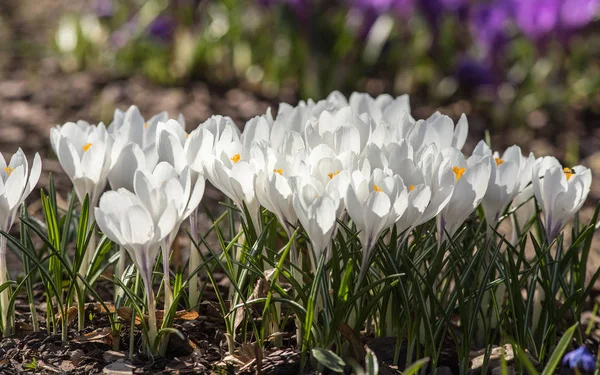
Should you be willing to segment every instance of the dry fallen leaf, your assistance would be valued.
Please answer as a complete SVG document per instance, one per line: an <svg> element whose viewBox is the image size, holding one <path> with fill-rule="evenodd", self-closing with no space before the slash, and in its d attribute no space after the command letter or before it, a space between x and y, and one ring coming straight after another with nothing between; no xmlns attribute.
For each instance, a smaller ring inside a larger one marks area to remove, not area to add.
<svg viewBox="0 0 600 375"><path fill-rule="evenodd" d="M194 311L187 311L183 310L175 313L174 320L177 321L191 321L197 319L199 316L198 312ZM127 323L131 321L132 315L132 309L129 307L122 307L116 310L118 316L122 319ZM164 317L164 310L156 310L156 317L158 324L161 324ZM141 324L141 319L136 313L135 322L136 326ZM147 320L147 315L144 315L144 319Z"/></svg>
<svg viewBox="0 0 600 375"><path fill-rule="evenodd" d="M104 328L100 328L96 330L79 336L73 339L73 342L81 344L90 343L100 343L105 344L112 347L113 336L112 338L112 332L110 328L106 327Z"/></svg>
<svg viewBox="0 0 600 375"><path fill-rule="evenodd" d="M67 324L68 324L72 323L77 315L78 310L76 306L72 306L67 309ZM57 317L58 324L60 325L62 321L62 315L63 314L57 313L56 317Z"/></svg>

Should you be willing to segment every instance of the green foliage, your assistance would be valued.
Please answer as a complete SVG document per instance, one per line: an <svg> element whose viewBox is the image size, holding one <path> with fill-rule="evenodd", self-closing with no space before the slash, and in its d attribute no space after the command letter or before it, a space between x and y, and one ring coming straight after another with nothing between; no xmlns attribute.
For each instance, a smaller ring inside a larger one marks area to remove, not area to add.
<svg viewBox="0 0 600 375"><path fill-rule="evenodd" d="M239 231L231 230L240 212L228 205L225 211L192 246L202 248L202 262L194 271L181 268L171 275L175 301L158 328L158 338L152 345L148 339L149 328L143 318L141 328L148 346L145 350L154 355L164 354L169 335L183 335L173 328L174 315L184 302L189 281L194 274L203 272L215 290L227 332L229 351L233 354L241 343L253 342L262 349L281 345L281 331L293 320L297 327L296 344L305 354L324 367L341 372L348 363L366 374L377 374L379 365L373 351L363 349L358 338L362 334L397 338L395 361L406 363L406 374L416 373L425 366L436 367L442 350L450 345L456 348L462 373L468 372L471 347L490 348L492 342L511 343L516 354L515 366L531 373L543 367L543 374L552 373L573 341L581 343L587 333L577 324L599 272L587 281L585 275L600 205L588 225L576 220L568 243L563 234L551 243L526 229L513 244L496 230L487 230L476 212L451 239L439 245L434 222L425 223L408 234L399 234L394 227L382 235L377 241L368 270L361 276L362 249L355 228L341 221L335 238L316 265L305 232L299 226L288 238L272 214L264 210L258 228L243 222ZM41 193L44 218L42 222L29 216L25 207L21 211L20 238L3 232L11 247L20 253L27 275L18 283L10 282L0 288L12 287L11 305L19 293L25 293L34 306L33 282L41 280L48 306L47 329L67 339L68 321L56 315L66 316L68 307L75 303L80 308L79 325L85 325L83 302L90 298L109 306L95 292L94 285L117 258L111 255L116 249L104 236L96 246L87 275L78 273L82 257L94 233L94 224L88 222L88 199L79 209L72 198L65 212L56 207L52 183L48 193ZM137 270L132 266L127 268L122 278L112 279L119 294L114 307L130 307L134 318L146 315L148 308ZM216 273L225 274L231 283L230 291L221 294ZM110 315L114 332L118 335L122 324L115 315ZM209 236L216 237L218 246L210 245ZM530 223L539 222L539 211ZM163 278L157 266L156 280ZM400 346L407 348L400 357Z"/></svg>

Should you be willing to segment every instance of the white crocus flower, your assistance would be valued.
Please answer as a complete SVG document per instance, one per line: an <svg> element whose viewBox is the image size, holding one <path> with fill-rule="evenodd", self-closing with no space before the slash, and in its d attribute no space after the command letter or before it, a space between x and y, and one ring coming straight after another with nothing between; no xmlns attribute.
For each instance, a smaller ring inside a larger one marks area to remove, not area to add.
<svg viewBox="0 0 600 375"><path fill-rule="evenodd" d="M155 296L152 284L152 273L160 248L161 243L173 230L177 222L177 209L174 201L167 199L167 192L162 190L156 191L152 199L152 207L148 207L148 201L144 202L135 194L125 189L120 189L116 191L110 191L104 194L100 200L99 207L95 210L98 226L109 239L126 249L133 260L143 280L148 301L149 346L153 347L157 335L156 306Z"/></svg>
<svg viewBox="0 0 600 375"><path fill-rule="evenodd" d="M328 247L331 242L337 228L336 221L341 200L336 191L332 190L328 191L320 182L312 178L306 177L291 177L291 183L294 192L293 199L293 206L299 221L306 232L311 242L313 253L312 261L313 271L316 269L323 253Z"/></svg>
<svg viewBox="0 0 600 375"><path fill-rule="evenodd" d="M189 169L192 193L190 197L197 196L201 199L205 186L205 169L208 160L213 158L213 152L215 140L215 135L209 129L214 131L221 136L219 125L221 119L212 118L205 128L201 126L188 134L183 133L173 119L158 125L156 142L160 161L165 161L174 166L177 173L182 174L184 170ZM198 202L194 204L188 204L189 208L193 208L190 213L182 216L189 217L191 238L194 243L198 244ZM198 274L193 274L189 282L189 298L190 306L197 306L199 297L198 286ZM190 249L189 267L192 272L197 269L200 264L200 256L199 249ZM228 133L232 136L236 133L231 128ZM190 198L190 202L196 201Z"/></svg>
<svg viewBox="0 0 600 375"><path fill-rule="evenodd" d="M239 129L230 117L217 115L214 115L198 126L198 129L206 130L212 134L214 139L214 155L220 155L223 148L232 143L240 143L241 134Z"/></svg>
<svg viewBox="0 0 600 375"><path fill-rule="evenodd" d="M263 143L255 145L253 149L254 158L257 162L258 169L255 181L255 192L259 203L268 210L273 212L289 236L291 235L291 227L296 225L297 216L293 206L293 194L289 180L290 176L306 174L301 158L297 158L289 160L285 157Z"/></svg>
<svg viewBox="0 0 600 375"><path fill-rule="evenodd" d="M122 148L118 154L117 158L113 161L113 165L108 175L108 181L111 189L116 190L123 188L133 192L133 177L136 170L141 169L147 170L146 158L145 154L138 144L134 143L129 143Z"/></svg>
<svg viewBox="0 0 600 375"><path fill-rule="evenodd" d="M123 148L130 143L134 143L138 145L145 155L145 169L152 170L158 161L158 155L155 143L158 124L168 120L168 115L165 111L158 114L146 121L136 106L132 106L124 113L115 111L115 118L108 129L114 141L114 145L112 149L112 166L116 165L116 163ZM180 115L177 123L184 131L185 123L183 117Z"/></svg>
<svg viewBox="0 0 600 375"><path fill-rule="evenodd" d="M465 160L461 152L452 148L442 150L443 156L451 161L446 168L451 168L455 176L456 182L452 196L446 207L440 213L437 218L438 231L441 245L445 240L447 235L452 237L463 223L482 201L487 190L491 172L491 156L482 157L475 155L467 160Z"/></svg>
<svg viewBox="0 0 600 375"><path fill-rule="evenodd" d="M349 174L358 168L358 159L356 154L352 151L346 151L341 153L337 153L326 144L322 144L312 149L306 160L306 162L310 175L320 181L323 185L327 185L331 181L341 174ZM339 195L343 197L347 188L343 188Z"/></svg>
<svg viewBox="0 0 600 375"><path fill-rule="evenodd" d="M330 146L337 154L346 151L352 151L357 154L360 154L366 145L370 135L371 129L371 123L367 117L361 117L349 107L345 107L335 112L323 111L317 120L310 121L305 128L305 138L308 148L312 149L324 143Z"/></svg>
<svg viewBox="0 0 600 375"><path fill-rule="evenodd" d="M345 203L348 214L359 231L359 236L363 249L363 256L360 281L366 272L372 249L382 231L392 226L403 214L407 207L407 190L400 176L389 176L379 169L375 169L370 177L365 177L359 170L352 173L350 186L347 191L345 198Z"/></svg>
<svg viewBox="0 0 600 375"><path fill-rule="evenodd" d="M404 95L394 98L388 94L384 94L380 95L376 98L371 97L369 94L355 92L350 95L349 104L355 112L360 115L366 113L376 122L384 121L390 125L396 125L398 120L405 114L410 115L411 109L410 111L409 95Z"/></svg>
<svg viewBox="0 0 600 375"><path fill-rule="evenodd" d="M88 194L90 201L90 207L95 207L102 192L105 188L110 167L110 158L112 141L106 130L104 124L92 125L82 120L75 123L70 122L51 129L51 145L61 165L72 182L81 203Z"/></svg>
<svg viewBox="0 0 600 375"><path fill-rule="evenodd" d="M493 153L484 141L480 141L473 152L473 155L488 156L492 156L491 165L491 171L490 180L486 194L482 202L488 226L495 227L500 217L510 203L531 181L531 171L535 160L532 153L527 159L521 153L521 149L517 146L511 146L501 156L496 152Z"/></svg>
<svg viewBox="0 0 600 375"><path fill-rule="evenodd" d="M270 142L270 135L272 124L266 116L256 116L248 121L245 125L242 133L240 139L244 149L248 150L251 149L254 144L259 143L266 143Z"/></svg>
<svg viewBox="0 0 600 375"><path fill-rule="evenodd" d="M93 208L97 206L98 200L106 185L111 163L111 157L112 139L102 123L96 126L79 120L76 124L71 122L51 129L50 137L52 147L62 167L73 183L77 195L82 205L86 196L89 196L90 217L89 224L94 222ZM95 234L92 238L84 255L79 272L84 276L87 272L92 254L95 248Z"/></svg>
<svg viewBox="0 0 600 375"><path fill-rule="evenodd" d="M260 206L255 193L256 165L256 161L250 160L247 153L239 142L233 142L227 145L223 145L221 152L208 160L206 168L207 176L208 180L218 189L233 201L240 210L247 224L251 221L255 228L259 228L260 219L259 210ZM250 217L246 217L244 210L244 203L248 210Z"/></svg>
<svg viewBox="0 0 600 375"><path fill-rule="evenodd" d="M579 165L572 168L563 168L555 157L545 157L537 160L533 168L532 183L535 196L543 212L546 231L546 235L548 243L552 242L566 224L582 206L586 199L590 190L592 178L590 169Z"/></svg>
<svg viewBox="0 0 600 375"><path fill-rule="evenodd" d="M315 102L310 99L305 102L301 101L295 107L285 103L280 103L276 119L271 126L270 143L274 149L279 150L286 136L290 132L295 132L299 134L305 134L305 130L309 121L317 119L323 111L328 111L334 113L344 107L348 106L347 99L340 93L334 90L326 99Z"/></svg>
<svg viewBox="0 0 600 375"><path fill-rule="evenodd" d="M170 251L180 226L185 219L194 211L201 201L204 191L204 179L199 179L197 183L192 186L189 167L185 167L183 171L179 175L172 165L166 162L162 162L157 165L152 173L142 170L135 171L134 185L135 193L145 205L147 209L153 212L157 209L161 209L165 204L159 200L163 198L162 192L164 192L167 200L174 203L176 210L176 222L172 231L162 241L163 276L165 287L165 310L169 309L172 302L172 294L169 277L170 275L169 265Z"/></svg>
<svg viewBox="0 0 600 375"><path fill-rule="evenodd" d="M0 228L5 232L9 232L16 218L20 206L28 196L39 180L41 172L41 157L36 152L31 170L29 170L29 165L23 151L19 148L17 152L12 156L8 165L3 156L0 156ZM4 337L11 336L14 332L14 318L9 317L9 289L7 288L0 293L0 300L2 311L2 323L4 328L3 333ZM0 235L0 285L4 285L9 279L6 256L7 256L7 241L6 237Z"/></svg>
<svg viewBox="0 0 600 375"><path fill-rule="evenodd" d="M443 157L437 150L436 144L431 144L417 154L415 160L412 159L412 148L405 141L391 147L389 168L392 174L400 176L408 189L408 207L405 213L396 224L400 233L408 234L411 229L436 217L449 202L453 193L455 184L455 175L450 166L451 161Z"/></svg>
<svg viewBox="0 0 600 375"><path fill-rule="evenodd" d="M417 121L407 134L407 138L414 150L419 150L433 143L440 150L452 147L460 150L464 146L468 133L468 124L466 116L462 115L455 127L451 118L437 112L425 120L421 120Z"/></svg>

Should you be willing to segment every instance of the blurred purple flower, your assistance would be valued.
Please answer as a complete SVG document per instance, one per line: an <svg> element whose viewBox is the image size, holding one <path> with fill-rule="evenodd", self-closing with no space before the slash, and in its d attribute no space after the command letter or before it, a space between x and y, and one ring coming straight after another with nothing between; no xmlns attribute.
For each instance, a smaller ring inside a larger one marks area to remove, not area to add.
<svg viewBox="0 0 600 375"><path fill-rule="evenodd" d="M510 17L510 9L505 2L499 1L494 3L490 3L480 4L473 6L470 17L471 32L474 37L487 52L496 48L506 40L506 27Z"/></svg>
<svg viewBox="0 0 600 375"><path fill-rule="evenodd" d="M463 56L458 59L455 75L461 87L470 88L476 88L482 86L494 85L496 82L492 67L487 64L486 62L478 61L468 56Z"/></svg>
<svg viewBox="0 0 600 375"><path fill-rule="evenodd" d="M591 22L598 15L600 8L600 0L563 0L563 2L560 11L560 22L563 27L568 30L580 28Z"/></svg>
<svg viewBox="0 0 600 375"><path fill-rule="evenodd" d="M413 14L415 6L415 0L352 0L351 2L353 7L365 12L373 12L378 15L387 12L391 12L402 17L408 17Z"/></svg>
<svg viewBox="0 0 600 375"><path fill-rule="evenodd" d="M449 11L458 11L459 9L468 5L468 0L439 0L440 5L446 10Z"/></svg>
<svg viewBox="0 0 600 375"><path fill-rule="evenodd" d="M559 22L559 11L561 7L562 0L518 0L515 5L516 19L516 23L525 36L537 41L558 28Z"/></svg>
<svg viewBox="0 0 600 375"><path fill-rule="evenodd" d="M160 41L165 42L170 42L173 37L175 29L175 24L170 16L161 15L156 18L150 25L148 30L148 34L153 38Z"/></svg>
<svg viewBox="0 0 600 375"><path fill-rule="evenodd" d="M586 372L593 372L596 367L596 357L588 350L586 346L582 346L577 349L570 352L565 355L562 362L563 366L567 366L572 369L582 370Z"/></svg>
<svg viewBox="0 0 600 375"><path fill-rule="evenodd" d="M115 8L113 2L113 0L95 0L93 8L95 13L97 17L102 18L109 18L113 16L115 12Z"/></svg>

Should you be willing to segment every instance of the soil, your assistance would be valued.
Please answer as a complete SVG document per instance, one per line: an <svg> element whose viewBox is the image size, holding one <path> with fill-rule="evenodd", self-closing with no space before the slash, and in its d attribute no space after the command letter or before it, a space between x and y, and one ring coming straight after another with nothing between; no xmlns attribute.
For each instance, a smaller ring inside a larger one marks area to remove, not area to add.
<svg viewBox="0 0 600 375"><path fill-rule="evenodd" d="M160 86L142 77L117 77L105 71L64 72L51 46L53 33L59 16L66 11L75 12L83 8L86 2L82 0L2 0L0 4L0 94L0 153L10 156L20 146L30 158L38 151L43 159L43 173L38 187L47 187L50 173L54 176L61 201L64 205L72 186L49 147L49 129L57 124L82 119L94 123L101 121L109 123L115 108L125 109L132 104L137 105L146 117L164 110L173 116L183 113L189 131L213 114L229 115L240 127L253 116L263 114L270 106L275 110L279 101L296 102L295 94L270 98L240 87L228 87L196 80L177 87ZM92 304L89 308L93 318L83 332L77 332L73 324L68 343L62 343L60 337L46 332L33 333L28 323L28 306L24 300L17 303L18 336L0 341L0 373L9 374L25 372L55 374L124 373L211 373L215 364L223 361L226 351L223 321L215 304L207 299L197 317L176 322L175 326L185 335L185 341L173 336L166 358L157 360L136 355L129 361L129 328L124 329L119 337L113 337L108 318ZM591 167L596 175L600 175L600 130L595 129L596 116L582 108L569 114L567 127L551 122L541 128L522 126L495 130L492 139L494 146L499 149L517 142L526 151L534 151L537 156L552 154L563 158L565 149L564 138L574 134L579 138L579 150L583 163ZM438 109L457 118L464 111L469 114L471 130L466 150L470 150L483 135L486 128L485 116L475 111L467 100L457 100L441 108L428 107L422 98L414 98L413 103L415 116L425 117ZM299 372L300 354L293 346L261 352L263 374L295 374ZM363 338L364 343L375 351L380 361L382 374L400 374L397 367L392 365L394 342ZM254 373L257 367L256 351L246 347L247 351L238 353L239 367L220 366L221 373ZM587 206L582 213L582 219L589 218L600 195L600 179L595 179ZM600 264L600 242L596 240L590 256L589 272L594 272ZM216 189L209 189L203 198L208 207L217 207L222 196ZM450 348L438 373L451 373L456 365ZM40 214L39 193L34 193L29 200L31 214ZM10 254L11 270L22 270L17 256ZM45 311L40 295L39 314L44 317ZM207 218L202 224L207 228L210 224ZM19 277L19 271L14 271L13 277Z"/></svg>

